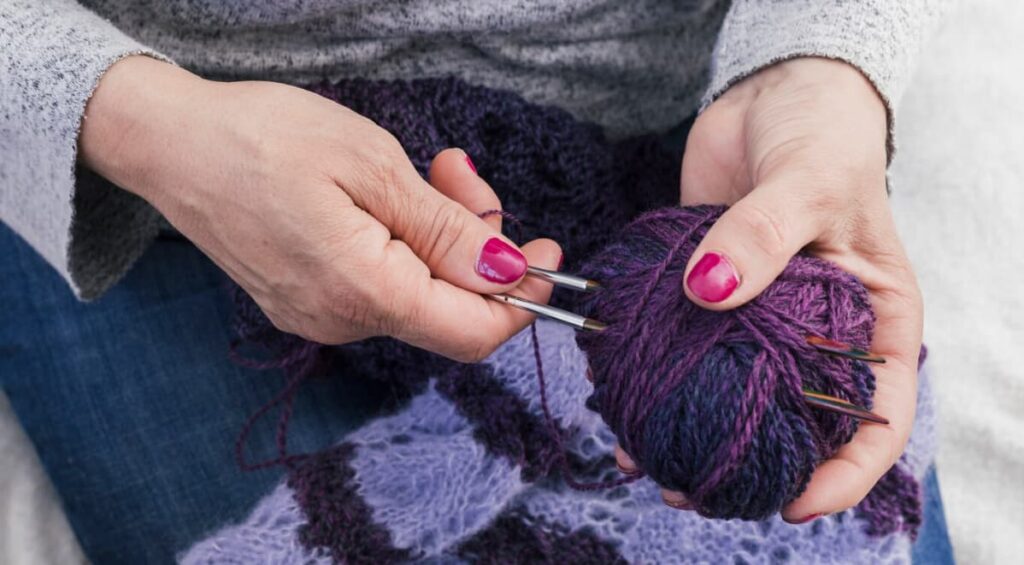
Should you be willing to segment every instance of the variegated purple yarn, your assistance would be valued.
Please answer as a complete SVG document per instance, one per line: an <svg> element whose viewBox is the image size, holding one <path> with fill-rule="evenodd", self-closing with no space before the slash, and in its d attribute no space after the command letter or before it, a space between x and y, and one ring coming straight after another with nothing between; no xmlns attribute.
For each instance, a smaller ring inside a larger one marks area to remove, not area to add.
<svg viewBox="0 0 1024 565"><path fill-rule="evenodd" d="M857 279L825 260L802 255L795 257L772 285L749 304L728 312L711 312L689 301L683 291L683 271L693 251L724 208L704 206L689 208L668 208L644 214L627 226L621 235L587 262L581 274L604 282L604 289L589 296L583 305L586 314L609 324L609 329L600 333L579 333L578 342L589 358L595 389L587 405L600 413L641 469L662 486L683 492L699 512L707 517L763 519L777 512L802 492L815 466L851 439L857 425L852 418L809 408L803 400L803 387L871 406L874 376L862 362L824 355L810 348L804 340L809 333L867 348L875 322L865 288Z"/></svg>

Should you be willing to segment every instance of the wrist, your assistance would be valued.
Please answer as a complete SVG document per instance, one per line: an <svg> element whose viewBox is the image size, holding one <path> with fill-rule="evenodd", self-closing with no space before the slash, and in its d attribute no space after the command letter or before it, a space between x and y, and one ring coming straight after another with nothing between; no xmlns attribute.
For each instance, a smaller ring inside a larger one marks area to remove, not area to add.
<svg viewBox="0 0 1024 565"><path fill-rule="evenodd" d="M758 92L769 90L783 85L789 89L816 89L851 103L855 101L872 112L879 120L887 120L885 102L873 83L856 67L844 61L814 56L807 56L789 59L763 69L752 76L754 89Z"/></svg>
<svg viewBox="0 0 1024 565"><path fill-rule="evenodd" d="M171 140L189 129L186 119L191 102L203 88L206 81L176 66L145 56L129 56L112 65L101 78L86 107L78 142L80 162L120 187L150 200L153 195L147 193L156 185L147 181L156 165L161 161Z"/></svg>

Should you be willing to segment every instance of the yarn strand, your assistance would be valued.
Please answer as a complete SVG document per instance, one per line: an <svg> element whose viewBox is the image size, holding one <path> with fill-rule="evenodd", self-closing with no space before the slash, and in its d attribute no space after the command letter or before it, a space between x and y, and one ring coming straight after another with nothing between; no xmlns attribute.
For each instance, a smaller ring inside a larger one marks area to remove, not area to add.
<svg viewBox="0 0 1024 565"><path fill-rule="evenodd" d="M555 444L563 479L573 490L584 491L592 491L612 488L634 482L644 477L642 473L628 476L613 480L587 483L578 481L574 479L560 431L548 405L542 355L538 334L535 322L530 324L531 338L531 343L536 366L536 374L542 411L551 441Z"/></svg>

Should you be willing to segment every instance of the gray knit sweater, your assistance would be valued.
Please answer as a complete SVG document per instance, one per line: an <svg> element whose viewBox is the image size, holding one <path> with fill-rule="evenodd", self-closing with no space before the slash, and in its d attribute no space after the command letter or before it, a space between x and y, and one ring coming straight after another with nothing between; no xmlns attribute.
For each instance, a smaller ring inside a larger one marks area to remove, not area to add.
<svg viewBox="0 0 1024 565"><path fill-rule="evenodd" d="M77 136L87 100L106 69L123 56L140 53L165 58L207 77L262 79L300 84L347 77L414 78L454 75L476 84L516 91L531 101L561 106L579 118L603 124L612 135L659 131L675 125L741 78L772 62L803 55L818 55L845 60L865 72L891 110L901 92L923 33L946 0L734 0L602 0L167 0L153 3L125 0L0 0L0 218L33 246L67 280L77 296L90 300L118 281L157 233L161 218L147 203L76 166Z"/></svg>

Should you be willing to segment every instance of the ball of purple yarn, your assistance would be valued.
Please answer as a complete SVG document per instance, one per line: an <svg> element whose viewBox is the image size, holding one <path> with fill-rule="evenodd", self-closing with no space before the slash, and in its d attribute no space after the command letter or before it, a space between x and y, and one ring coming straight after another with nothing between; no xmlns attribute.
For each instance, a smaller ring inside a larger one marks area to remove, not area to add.
<svg viewBox="0 0 1024 565"><path fill-rule="evenodd" d="M710 226L725 210L721 206L661 209L638 217L609 245L586 262L581 274L603 282L605 288L588 296L582 305L586 314L611 325L602 333L580 333L577 341L588 357L595 387L587 405L600 414L641 469L664 488L682 492L703 516L722 518L765 519L801 494L816 466L850 440L857 426L852 418L808 407L802 396L805 388L844 398L863 406L871 406L874 376L862 362L821 354L805 343L808 333L867 347L875 324L866 289L856 278L827 261L804 255L796 256L772 285L748 304L728 312L713 312L688 301L683 291L683 273L688 260Z"/></svg>

